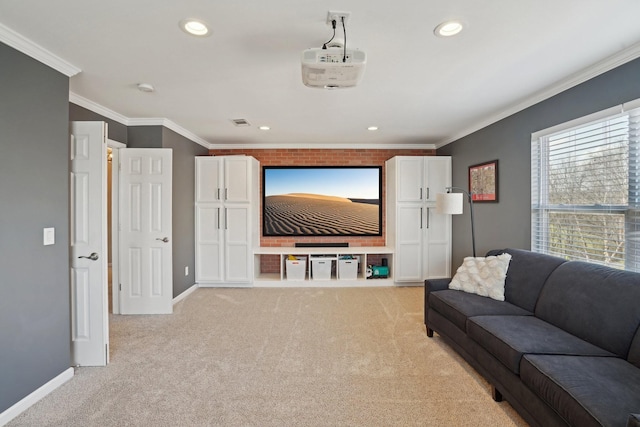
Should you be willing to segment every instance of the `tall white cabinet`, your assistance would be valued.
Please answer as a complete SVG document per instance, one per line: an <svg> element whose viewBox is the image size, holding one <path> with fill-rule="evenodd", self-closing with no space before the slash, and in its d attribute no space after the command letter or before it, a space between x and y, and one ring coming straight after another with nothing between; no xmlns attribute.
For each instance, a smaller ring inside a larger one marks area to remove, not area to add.
<svg viewBox="0 0 640 427"><path fill-rule="evenodd" d="M253 251L259 244L259 163L255 158L248 156L210 156L196 157L195 196L195 227L196 245L195 278L199 286L250 286L253 281Z"/></svg>
<svg viewBox="0 0 640 427"><path fill-rule="evenodd" d="M386 161L386 234L387 246L393 248L395 252L393 259L394 281L401 284L422 283L425 279L434 278L450 277L451 269L451 216L436 213L435 208L436 193L445 193L445 188L451 185L451 158L447 156L398 156Z"/></svg>

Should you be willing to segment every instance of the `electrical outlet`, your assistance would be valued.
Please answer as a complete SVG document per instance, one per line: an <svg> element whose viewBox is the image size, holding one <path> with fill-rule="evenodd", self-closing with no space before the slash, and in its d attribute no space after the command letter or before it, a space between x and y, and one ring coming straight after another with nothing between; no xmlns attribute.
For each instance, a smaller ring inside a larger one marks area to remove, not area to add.
<svg viewBox="0 0 640 427"><path fill-rule="evenodd" d="M185 266L185 276L188 276L189 274L189 267L187 266Z"/></svg>
<svg viewBox="0 0 640 427"><path fill-rule="evenodd" d="M344 21L345 25L348 24L351 13L351 12L336 11L332 11L330 10L327 15L327 19L326 23L331 27L332 25L332 21L335 20L336 22L336 26L337 28L341 27L342 23L341 19L344 17Z"/></svg>

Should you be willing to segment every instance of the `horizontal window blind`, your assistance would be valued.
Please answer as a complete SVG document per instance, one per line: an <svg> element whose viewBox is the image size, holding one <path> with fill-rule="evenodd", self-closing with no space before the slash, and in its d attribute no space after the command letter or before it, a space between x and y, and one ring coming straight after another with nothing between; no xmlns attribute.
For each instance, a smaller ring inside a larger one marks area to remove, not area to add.
<svg viewBox="0 0 640 427"><path fill-rule="evenodd" d="M635 271L640 271L640 109L635 109L564 129L554 128L553 133L538 132L532 142L532 237L532 250L574 260L582 260Z"/></svg>

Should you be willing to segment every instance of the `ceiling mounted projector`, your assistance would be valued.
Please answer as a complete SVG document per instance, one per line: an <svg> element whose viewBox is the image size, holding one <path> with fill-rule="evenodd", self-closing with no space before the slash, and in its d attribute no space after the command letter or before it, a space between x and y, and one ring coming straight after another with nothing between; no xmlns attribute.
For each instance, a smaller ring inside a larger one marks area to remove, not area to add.
<svg viewBox="0 0 640 427"><path fill-rule="evenodd" d="M321 48L313 48L302 51L302 79L304 84L309 87L329 89L355 87L361 80L363 75L366 62L366 54L362 51L351 49L346 49L339 47L330 47L325 49Z"/></svg>

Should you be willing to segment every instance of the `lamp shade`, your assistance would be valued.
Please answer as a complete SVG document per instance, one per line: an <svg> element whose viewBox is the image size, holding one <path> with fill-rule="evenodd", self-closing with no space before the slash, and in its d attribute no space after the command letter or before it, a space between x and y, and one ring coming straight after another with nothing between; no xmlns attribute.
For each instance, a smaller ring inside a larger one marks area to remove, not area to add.
<svg viewBox="0 0 640 427"><path fill-rule="evenodd" d="M463 214L463 193L437 193L436 196L436 212L440 214L450 214L448 215Z"/></svg>

